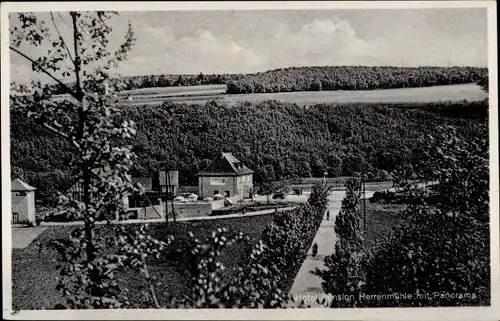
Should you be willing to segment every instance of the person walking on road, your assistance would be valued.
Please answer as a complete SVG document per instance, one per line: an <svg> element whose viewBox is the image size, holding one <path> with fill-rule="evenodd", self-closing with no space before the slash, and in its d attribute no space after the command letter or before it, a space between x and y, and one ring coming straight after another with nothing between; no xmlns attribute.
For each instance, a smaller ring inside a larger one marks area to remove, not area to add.
<svg viewBox="0 0 500 321"><path fill-rule="evenodd" d="M328 209L327 213L326 217L327 215L327 219L329 222L330 214L329 210Z"/></svg>
<svg viewBox="0 0 500 321"><path fill-rule="evenodd" d="M318 251L318 244L315 242L312 247L312 256L315 257Z"/></svg>

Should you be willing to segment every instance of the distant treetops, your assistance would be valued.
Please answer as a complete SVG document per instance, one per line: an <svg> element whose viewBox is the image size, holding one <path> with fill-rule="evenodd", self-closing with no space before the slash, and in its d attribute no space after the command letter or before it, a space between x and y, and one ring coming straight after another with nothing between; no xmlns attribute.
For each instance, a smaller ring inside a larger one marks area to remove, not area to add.
<svg viewBox="0 0 500 321"><path fill-rule="evenodd" d="M464 67L420 67L416 68L402 67L332 66L323 66L321 67L294 67L250 74L217 74L159 75L151 75L124 77L120 79L125 82L125 90L130 90L153 87L169 87L207 85L227 85L227 93L232 94L264 93L302 91L343 90L363 90L418 87L471 83L486 80L487 86L488 68ZM62 86L54 85L54 94L60 94L64 93Z"/></svg>

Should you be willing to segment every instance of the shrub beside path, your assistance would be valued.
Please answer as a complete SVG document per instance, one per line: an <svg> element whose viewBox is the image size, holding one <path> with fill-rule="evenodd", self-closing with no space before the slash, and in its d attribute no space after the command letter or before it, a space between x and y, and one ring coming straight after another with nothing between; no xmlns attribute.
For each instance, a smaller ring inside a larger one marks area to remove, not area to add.
<svg viewBox="0 0 500 321"><path fill-rule="evenodd" d="M318 243L318 251L315 257L312 256L312 248L309 249L307 256L295 278L294 282L288 294L294 298L294 302L290 302L289 307L300 307L303 299L303 307L321 307L316 301L317 296L321 299L323 293L320 278L309 273L316 268L323 268L324 264L324 257L333 254L336 237L334 229L334 225L335 219L340 209L341 203L346 191L334 191L328 197L328 202L327 211L330 211L329 221L325 211L323 220L312 243Z"/></svg>
<svg viewBox="0 0 500 321"><path fill-rule="evenodd" d="M330 211L329 221L325 212L322 222L313 241L318 244L318 251L315 257L312 256L312 247L309 249L308 254L295 278L294 282L289 292L294 301L289 303L289 307L306 307L317 308L323 306L317 302L317 299L322 300L324 297L328 302L328 297L323 291L321 285L322 281L319 277L309 273L316 268L320 269L324 268L324 258L329 255L333 254L335 250L335 244L337 240L334 228L335 224L335 220L340 210L342 201L345 196L345 191L333 191L328 197L328 204L327 211ZM366 199L370 198L374 192L372 191L366 191Z"/></svg>
<svg viewBox="0 0 500 321"><path fill-rule="evenodd" d="M76 221L72 222L42 222L41 226L28 228L29 227L12 227L12 248L18 249L22 249L28 246L43 232L50 226L82 226L85 224L81 221ZM183 222L207 220L226 219L230 218L243 217L262 215L271 214L275 212L275 209L271 209L265 210L251 212L225 215L213 216L195 217L181 218L177 219L177 222ZM113 220L112 224L140 224L161 223L165 222L165 219L151 219L145 220L141 219L121 221L117 222ZM297 206L290 207L278 208L278 212L295 209ZM108 222L96 222L96 225L104 225Z"/></svg>

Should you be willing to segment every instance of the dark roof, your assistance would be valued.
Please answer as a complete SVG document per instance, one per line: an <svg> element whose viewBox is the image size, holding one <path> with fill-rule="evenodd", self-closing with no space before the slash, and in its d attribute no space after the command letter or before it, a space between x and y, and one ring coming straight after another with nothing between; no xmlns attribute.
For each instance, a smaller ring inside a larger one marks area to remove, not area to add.
<svg viewBox="0 0 500 321"><path fill-rule="evenodd" d="M222 153L220 157L216 159L208 166L202 171L197 174L197 176L238 176L247 174L251 174L254 172L243 164L230 153Z"/></svg>

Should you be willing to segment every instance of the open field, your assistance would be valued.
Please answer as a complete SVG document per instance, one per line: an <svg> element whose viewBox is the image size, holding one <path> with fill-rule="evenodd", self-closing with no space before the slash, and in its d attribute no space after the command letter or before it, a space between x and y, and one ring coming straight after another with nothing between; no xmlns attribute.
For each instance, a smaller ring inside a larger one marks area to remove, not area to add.
<svg viewBox="0 0 500 321"><path fill-rule="evenodd" d="M225 85L203 85L199 86L189 86L167 87L158 87L144 88L131 90L127 90L120 93L120 95L131 95L135 96L140 95L186 95L199 94L197 95L206 94L217 94L226 92L227 86Z"/></svg>
<svg viewBox="0 0 500 321"><path fill-rule="evenodd" d="M389 236L393 228L399 225L404 219L401 213L406 206L398 204L385 204L371 203L366 199L366 229L364 232L364 242L366 249L372 249L382 242L385 238ZM361 215L363 218L363 202L362 200L359 206ZM360 225L363 229L363 220Z"/></svg>
<svg viewBox="0 0 500 321"><path fill-rule="evenodd" d="M441 86L414 88L388 89L381 90L333 91L312 91L247 94L226 94L226 85L214 85L171 87L163 87L145 88L121 92L118 96L119 104L130 106L141 105L159 105L164 102L194 104L204 104L210 101L220 102L231 106L241 102L259 102L267 100L275 100L303 105L317 103L414 103L448 101L478 101L486 99L487 95L476 83L466 84ZM67 95L58 95L57 99L68 97Z"/></svg>
<svg viewBox="0 0 500 321"><path fill-rule="evenodd" d="M259 101L271 99L299 104L322 103L368 103L372 102L387 103L405 103L426 102L449 101L457 101L466 100L473 101L485 99L486 95L477 84L465 84L463 85L437 86L432 87L393 89L362 91L324 91L302 92L279 93L263 94L235 95L228 95L228 99L230 103L235 103L239 101Z"/></svg>
<svg viewBox="0 0 500 321"><path fill-rule="evenodd" d="M52 240L66 238L75 227L71 226L59 227L48 227L31 245L23 249L13 249L12 259L13 301L13 307L20 309L31 309L52 308L58 303L64 303L63 298L59 292L55 290L57 273L56 264L56 251L47 244ZM251 238L259 239L263 230L272 220L272 215L260 215L259 216L232 218L216 220L179 223L172 229L167 228L164 224L151 224L149 230L152 236L159 239L164 239L169 234L174 235L177 241L176 249L183 249L181 240L187 237L188 232L193 232L198 239L203 240L211 234L214 229L225 227L232 231L242 231ZM162 304L167 304L168 300L166 294L175 294L177 297L187 292L189 288L186 271L187 267L177 256L162 256L160 259L149 262L150 273L161 283L156 289L158 297ZM130 289L130 300L134 303L141 302L143 295L140 286L144 284L142 275L135 271L125 271L119 281L122 286ZM222 253L221 260L227 267L233 267L244 258L245 248L241 246L232 246ZM45 244L39 254L39 243ZM101 226L97 228L105 232L106 226Z"/></svg>
<svg viewBox="0 0 500 321"><path fill-rule="evenodd" d="M225 102L229 105L234 105L241 101L258 102L268 100L275 100L300 104L323 103L408 103L469 100L467 101L477 101L485 99L487 95L479 86L474 83L468 84L414 88L356 91L314 91L248 94L225 94L225 85L194 86L184 87L147 88L129 91L119 94L121 104L128 105L160 104L166 101L177 103L205 103L209 101ZM131 100L126 99L130 94Z"/></svg>

